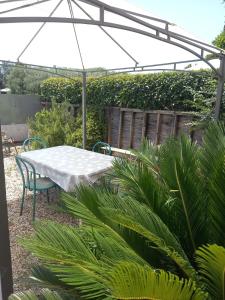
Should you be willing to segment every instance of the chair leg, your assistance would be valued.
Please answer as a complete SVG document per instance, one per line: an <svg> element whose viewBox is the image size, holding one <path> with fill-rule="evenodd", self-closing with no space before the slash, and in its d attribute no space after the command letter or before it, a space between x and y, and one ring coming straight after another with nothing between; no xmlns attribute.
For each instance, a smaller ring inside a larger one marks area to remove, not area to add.
<svg viewBox="0 0 225 300"><path fill-rule="evenodd" d="M21 201L20 210L20 217L22 215L24 203L25 193L25 187L23 187L22 197Z"/></svg>
<svg viewBox="0 0 225 300"><path fill-rule="evenodd" d="M36 192L34 189L33 194L33 200L32 198L33 202L32 200L33 212L32 211L33 214L33 221L35 221L35 216L36 202Z"/></svg>

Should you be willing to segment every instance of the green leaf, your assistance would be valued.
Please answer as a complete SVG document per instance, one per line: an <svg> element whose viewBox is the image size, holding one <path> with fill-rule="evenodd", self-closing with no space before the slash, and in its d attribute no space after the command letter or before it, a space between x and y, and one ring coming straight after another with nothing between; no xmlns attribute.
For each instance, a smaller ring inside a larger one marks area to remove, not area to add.
<svg viewBox="0 0 225 300"><path fill-rule="evenodd" d="M206 207L208 223L207 229L209 234L209 238L208 242L213 243L217 243L225 246L225 224L224 220L225 202L225 191L224 187L225 177L225 126L221 123L212 123L209 127L204 136L203 143L201 150L200 162L203 176L201 181L202 187L203 192L204 190L207 205Z"/></svg>
<svg viewBox="0 0 225 300"><path fill-rule="evenodd" d="M132 162L124 160L116 160L113 165L113 170L114 182L119 185L120 191L122 193L127 194L141 203L144 203L151 208L154 212L162 214L164 213L164 205L166 201L169 196L167 191L165 185L161 184L157 177L157 166L154 162L154 158L152 158L153 162L150 163L151 159L150 157L146 158L146 155L143 159L144 154L138 157L138 162Z"/></svg>
<svg viewBox="0 0 225 300"><path fill-rule="evenodd" d="M169 139L160 149L159 159L160 171L161 176L170 190L171 195L174 199L170 208L170 212L175 214L174 219L168 219L168 225L171 230L174 231L181 241L184 248L190 256L194 255L196 248L207 241L207 233L205 230L205 226L207 225L206 212L203 208L207 206L207 199L202 188L201 171L199 168L199 150L196 144L193 144L189 138L183 135L178 140L174 139Z"/></svg>
<svg viewBox="0 0 225 300"><path fill-rule="evenodd" d="M25 292L21 292L14 294L9 297L9 300L37 300L41 299L46 300L61 300L65 299L60 296L60 295L53 291L51 291L47 289L44 289L40 291L40 296L37 296L34 292L30 291Z"/></svg>
<svg viewBox="0 0 225 300"><path fill-rule="evenodd" d="M102 210L106 215L110 216L110 219L128 229L137 233L153 243L154 247L159 250L167 256L173 261L175 265L179 266L180 270L189 278L195 278L195 272L183 250L177 239L173 235L168 228L157 215L154 214L149 208L144 205L141 205L130 199L126 199L123 203L124 211L126 211L126 216L123 212L123 210L106 208L102 208Z"/></svg>
<svg viewBox="0 0 225 300"><path fill-rule="evenodd" d="M199 273L207 291L214 300L225 300L225 248L217 245L207 245L209 246L204 246L200 248L196 251L196 261L198 265L199 269Z"/></svg>
<svg viewBox="0 0 225 300"><path fill-rule="evenodd" d="M115 299L119 299L123 300L128 299L132 299L155 300L153 299L162 300L173 300L178 299L187 300L194 299L198 300L202 299L206 299L205 294L201 290L196 288L194 282L186 280L180 280L179 277L163 271L157 271L157 272L146 266L142 266L132 263L128 263L124 262L115 267L110 273L110 282L112 293Z"/></svg>

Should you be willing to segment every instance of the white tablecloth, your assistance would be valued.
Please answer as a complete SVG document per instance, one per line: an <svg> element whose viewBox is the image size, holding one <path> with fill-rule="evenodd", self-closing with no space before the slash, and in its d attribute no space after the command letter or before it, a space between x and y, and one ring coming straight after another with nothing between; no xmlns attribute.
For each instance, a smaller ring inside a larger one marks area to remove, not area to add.
<svg viewBox="0 0 225 300"><path fill-rule="evenodd" d="M37 173L50 178L62 188L66 191L73 191L76 185L78 185L81 183L93 183L100 177L108 170L112 167L112 162L114 158L110 156L81 149L69 146L58 146L44 149L24 152L19 155L24 158L33 164L35 168Z"/></svg>

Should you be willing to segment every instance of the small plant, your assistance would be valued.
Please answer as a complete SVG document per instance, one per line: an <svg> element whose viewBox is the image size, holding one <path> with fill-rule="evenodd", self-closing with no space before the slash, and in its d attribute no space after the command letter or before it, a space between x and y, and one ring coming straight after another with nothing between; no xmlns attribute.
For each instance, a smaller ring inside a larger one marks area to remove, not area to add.
<svg viewBox="0 0 225 300"><path fill-rule="evenodd" d="M48 146L50 147L62 145L69 145L77 147L82 147L82 116L80 111L77 116L73 117L69 111L69 105L68 101L62 103L58 104L55 102L52 103L52 106L50 110L44 109L37 113L33 119L29 119L28 126L30 131L30 135L34 136L38 136L45 140ZM88 108L87 117L87 148L91 148L95 143L97 141L103 139L103 131L104 125L100 115L92 108Z"/></svg>
<svg viewBox="0 0 225 300"><path fill-rule="evenodd" d="M68 110L68 104L69 103L65 102L59 105L54 102L53 101L52 106L50 110L44 109L37 113L33 119L29 119L28 124L29 129L32 136L38 136L45 140L49 147L63 145L66 143L66 137L68 132L75 131L75 121L73 117ZM70 142L73 144L73 141Z"/></svg>

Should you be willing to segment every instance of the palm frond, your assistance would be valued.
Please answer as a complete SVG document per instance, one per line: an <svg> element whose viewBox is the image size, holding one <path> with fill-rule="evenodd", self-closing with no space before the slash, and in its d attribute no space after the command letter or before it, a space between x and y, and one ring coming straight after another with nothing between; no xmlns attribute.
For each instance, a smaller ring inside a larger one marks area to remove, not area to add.
<svg viewBox="0 0 225 300"><path fill-rule="evenodd" d="M36 223L35 229L36 233L32 238L24 239L22 242L24 246L35 254L35 256L41 259L45 267L34 268L32 278L41 284L52 288L63 289L69 294L71 293L81 295L83 299L99 299L107 294L103 274L107 275L107 270L117 263L122 260L134 261L143 265L146 262L138 256L120 236L109 228L96 228L85 226L80 229L58 224L51 222Z"/></svg>
<svg viewBox="0 0 225 300"><path fill-rule="evenodd" d="M81 263L74 265L65 265L52 264L47 266L52 272L56 274L59 279L69 288L73 289L74 293L78 295L82 299L105 299L105 297L109 297L108 287L105 283L105 278L107 275L108 270L106 269L96 268L98 267L88 269L86 266Z"/></svg>
<svg viewBox="0 0 225 300"><path fill-rule="evenodd" d="M139 203L139 202L129 197L121 197L118 195L104 193L104 191L98 191L91 187L80 186L77 192L77 199L82 203L100 220L113 231L120 235L133 250L149 263L153 264L156 267L162 267L158 264L156 266L154 260L158 261L156 251L161 251L164 255L164 259L170 258L174 264L180 268L186 275L184 276L191 277L195 276L195 272L177 239L173 235L164 223L147 205ZM146 247L146 239L153 243L152 248ZM147 232L148 236L143 239L143 228ZM71 203L71 206L74 206L73 210L76 210L75 204ZM132 223L133 229L130 227ZM145 252L141 252L144 248Z"/></svg>
<svg viewBox="0 0 225 300"><path fill-rule="evenodd" d="M102 208L102 211L115 222L128 229L131 231L128 235L122 231L120 233L126 240L129 244L130 235L134 232L150 241L155 246L151 246L157 249L166 256L170 257L170 258L184 273L188 277L192 278L195 276L195 272L177 239L173 235L168 228L156 214L150 210L147 206L131 199L126 199L126 201L121 201L118 203L118 198L114 198L114 203L116 203L117 209L113 208Z"/></svg>
<svg viewBox="0 0 225 300"><path fill-rule="evenodd" d="M86 227L81 230L83 235L85 239L89 243L89 247L98 259L106 263L110 266L114 265L120 261L132 261L141 264L141 265L146 264L146 261L139 256L130 246L118 233L114 231L109 228L104 228L98 229L91 227Z"/></svg>
<svg viewBox="0 0 225 300"><path fill-rule="evenodd" d="M225 300L225 248L217 245L207 245L209 246L204 246L200 248L196 251L196 259L199 269L199 273L207 291L213 299L218 300Z"/></svg>
<svg viewBox="0 0 225 300"><path fill-rule="evenodd" d="M123 240L123 237L119 235L121 230L118 225L114 222L106 215L101 211L101 207L111 207L116 208L118 203L120 209L120 206L125 200L118 195L108 193L107 191L86 186L80 186L77 190L77 198L68 198L63 196L63 200L65 203L66 211L71 213L75 216L83 215L83 208L84 206L84 210L90 210L91 214L95 217L94 222L92 216L90 219L86 218L87 214L85 212L85 217L84 222L89 225L99 229L100 228L104 229L105 227L105 232L108 231L108 233L113 239L117 239L118 237ZM129 246L132 250L136 252L139 257L143 259L149 258L148 263L152 263L155 267L159 267L160 258L157 258L154 248L150 250L145 247L145 241L141 237L134 233L130 234L127 230L127 236L123 228L123 232L129 240ZM118 198L118 202L110 200L113 197ZM95 219L99 221L99 226L96 226ZM82 205L76 203L81 203Z"/></svg>
<svg viewBox="0 0 225 300"><path fill-rule="evenodd" d="M174 198L171 209L174 213L173 218L168 219L168 225L176 234L179 238L184 248L189 254L192 257L197 247L207 241L207 236L205 228L207 224L203 207L207 205L202 189L201 181L198 179L201 175L199 168L199 150L196 145L187 137L183 135L177 140L173 139L169 139L160 149L159 163L161 176L166 183L171 193Z"/></svg>
<svg viewBox="0 0 225 300"><path fill-rule="evenodd" d="M40 300L38 299L47 300L63 300L63 299L60 295L55 292L48 289L45 289L41 290L39 295L37 295L32 291L23 292L19 292L10 296L9 299L10 300Z"/></svg>
<svg viewBox="0 0 225 300"><path fill-rule="evenodd" d="M82 238L82 237L77 234L77 229L71 226L64 225L49 221L45 221L43 222L39 222L35 224L35 234L33 238L24 239L21 241L24 246L30 250L35 253L36 252L39 257L44 259L48 256L48 259L55 259L68 261L73 262L73 258L76 260L84 260L91 263L98 263L95 257L88 247L88 246Z"/></svg>
<svg viewBox="0 0 225 300"><path fill-rule="evenodd" d="M57 277L57 274L55 274L46 267L39 265L33 266L32 273L33 274L29 277L33 280L33 287L39 287L51 289L56 291L62 296L63 294L63 299L68 300L76 299L80 299L77 293L75 292L73 288L69 287L64 283Z"/></svg>
<svg viewBox="0 0 225 300"><path fill-rule="evenodd" d="M37 223L35 227L36 233L32 238L24 239L22 242L26 249L30 250L36 257L40 258L45 266L63 283L67 283L64 279L64 270L71 270L77 281L74 281L75 286L69 285L70 290L72 286L78 293L89 290L91 300L95 298L95 294L100 294L104 295L106 290L104 285L101 281L101 273L106 273L107 266L96 258L94 254L88 246L88 244L79 234L75 228L51 222L44 222L42 223ZM49 278L44 279L43 270L38 273L36 272L35 278L43 282L48 283L58 288L60 284L55 282Z"/></svg>
<svg viewBox="0 0 225 300"><path fill-rule="evenodd" d="M89 186L81 185L76 188L76 197L69 196L65 193L62 194L62 203L63 201L65 211L71 213L73 216L81 218L85 224L92 226L99 227L103 227L109 223L109 219L101 212L99 208L103 205L102 199L104 195L111 195L111 193L106 190L96 186L95 187ZM107 199L107 197L104 198Z"/></svg>
<svg viewBox="0 0 225 300"><path fill-rule="evenodd" d="M65 212L69 213L76 218L80 218L86 224L94 226L99 227L103 226L103 223L95 216L97 215L93 213L94 208L95 210L95 205L98 201L98 195L93 191L95 190L91 190L92 192L90 196L90 188L88 187L85 188L87 198L85 202L84 201L80 201L80 196L79 198L80 193L79 190L82 191L84 187L80 186L81 187L76 190L78 196L65 193L61 193L61 207ZM87 204L91 203L90 204L90 208ZM89 201L91 197L92 201Z"/></svg>
<svg viewBox="0 0 225 300"><path fill-rule="evenodd" d="M207 230L209 234L208 242L213 243L217 243L225 246L225 224L224 220L225 202L225 191L224 187L225 177L225 126L221 123L212 123L209 127L204 136L203 143L201 150L200 162L201 166L202 174L202 186L204 191L206 195L208 205L206 207L208 222Z"/></svg>
<svg viewBox="0 0 225 300"><path fill-rule="evenodd" d="M141 203L144 203L157 213L163 218L163 214L167 215L165 207L165 201L169 198L169 194L164 184L160 181L155 173L147 166L139 161L134 162L130 161L122 160L115 160L113 167L114 175L116 178L114 181L119 184L120 190L123 194L128 195Z"/></svg>
<svg viewBox="0 0 225 300"><path fill-rule="evenodd" d="M146 266L141 266L137 264L124 262L115 267L110 273L110 284L113 295L115 299L125 300L126 299L140 299L147 300L145 299L170 300L178 299L187 300L194 299L198 300L203 299L207 299L205 294L199 289L197 289L194 282L186 280L180 280L179 277L163 271L157 271L157 272Z"/></svg>
<svg viewBox="0 0 225 300"><path fill-rule="evenodd" d="M158 146L154 145L150 140L144 139L141 144L141 145L138 150L132 150L132 153L136 156L137 160L137 161L141 162L144 166L151 170L153 174L158 175L159 170L158 159L159 150Z"/></svg>

